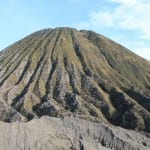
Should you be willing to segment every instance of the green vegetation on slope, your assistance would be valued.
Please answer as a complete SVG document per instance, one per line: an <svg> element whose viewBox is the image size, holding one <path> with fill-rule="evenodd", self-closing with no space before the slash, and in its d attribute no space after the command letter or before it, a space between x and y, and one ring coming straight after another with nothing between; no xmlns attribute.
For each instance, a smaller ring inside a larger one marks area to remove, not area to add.
<svg viewBox="0 0 150 150"><path fill-rule="evenodd" d="M102 121L127 128L150 131L150 112L149 108L150 96L148 95L150 86L150 63L142 58L136 55L120 45L110 40L105 37L91 31L77 31L76 29L66 28L58 28L54 29L48 29L36 32L10 46L2 52L0 54L0 100L6 103L6 106L11 107L13 113L13 110L18 112L19 118L24 116L26 119L30 120L35 117L40 117L44 115L55 116L59 116L76 115L89 120ZM5 111L5 116L9 117L8 111ZM6 120L3 116L0 120ZM8 119L13 121L16 119ZM14 116L11 114L10 118Z"/></svg>

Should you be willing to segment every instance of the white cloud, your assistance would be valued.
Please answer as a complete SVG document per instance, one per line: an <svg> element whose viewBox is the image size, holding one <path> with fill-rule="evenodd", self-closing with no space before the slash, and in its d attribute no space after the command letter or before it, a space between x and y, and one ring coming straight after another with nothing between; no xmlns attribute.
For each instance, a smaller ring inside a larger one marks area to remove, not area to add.
<svg viewBox="0 0 150 150"><path fill-rule="evenodd" d="M100 30L98 31L103 31L103 28L106 32L108 30L106 29L112 30L112 32L114 36L114 40L120 41L122 40L116 37L121 35L115 35L117 34L113 32L116 30L121 30L125 32L121 32L120 32L122 37L123 35L125 40L121 43L126 43L126 46L131 48L132 49L138 54L150 60L150 44L146 44L150 42L150 0L107 0L107 4L109 5L100 6L100 7L99 11L92 11L89 16L89 21L78 24L78 28L94 28ZM141 44L144 46L137 47L139 46L131 43L134 42L141 43L145 42L145 44ZM135 33L135 37L133 41L129 41L134 37L130 38L131 33Z"/></svg>
<svg viewBox="0 0 150 150"><path fill-rule="evenodd" d="M101 25L102 23L107 27L113 27L122 29L127 30L133 30L139 32L139 36L142 38L150 39L150 15L149 17L150 11L150 1L148 0L109 0L110 2L119 3L114 8L104 11L95 11L91 13L90 18L91 21L93 25L99 26L103 26Z"/></svg>
<svg viewBox="0 0 150 150"><path fill-rule="evenodd" d="M140 38L145 39L143 38L148 39L150 40L150 1L148 0L107 0L109 3L110 6L112 2L118 4L112 7L112 8L105 6L104 5L105 9L104 12L102 9L98 11L92 11L90 15L90 20L87 22L86 22L79 24L79 27L83 28L88 26L91 27L104 28L108 27L109 28L117 28L125 30L133 31L137 32Z"/></svg>
<svg viewBox="0 0 150 150"><path fill-rule="evenodd" d="M125 5L129 5L134 4L142 0L109 0L109 1L117 3L120 3Z"/></svg>
<svg viewBox="0 0 150 150"><path fill-rule="evenodd" d="M150 60L150 48L144 47L142 48L136 48L136 50L133 50L135 53L143 57L143 58L147 58L145 59Z"/></svg>

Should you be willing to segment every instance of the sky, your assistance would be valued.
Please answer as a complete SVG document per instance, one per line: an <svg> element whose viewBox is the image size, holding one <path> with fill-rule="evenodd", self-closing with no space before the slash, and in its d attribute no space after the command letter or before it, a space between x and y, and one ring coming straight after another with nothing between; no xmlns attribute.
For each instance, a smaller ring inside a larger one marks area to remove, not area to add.
<svg viewBox="0 0 150 150"><path fill-rule="evenodd" d="M2 50L11 44L32 33L38 30L46 28L65 27L73 27L79 30L82 29L92 30L96 32L106 36L115 41L121 44L132 51L150 61L150 0L0 0L0 50Z"/></svg>

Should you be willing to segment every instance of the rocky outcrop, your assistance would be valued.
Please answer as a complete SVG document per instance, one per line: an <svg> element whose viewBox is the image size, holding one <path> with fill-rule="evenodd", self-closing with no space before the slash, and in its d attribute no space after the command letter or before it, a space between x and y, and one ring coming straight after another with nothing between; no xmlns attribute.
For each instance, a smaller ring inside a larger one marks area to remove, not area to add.
<svg viewBox="0 0 150 150"><path fill-rule="evenodd" d="M119 127L109 126L103 123L99 123L87 121L76 117L55 118L49 117L43 117L39 119L33 119L32 121L25 123L18 122L12 123L8 123L0 122L0 149L3 150L50 150L48 149L55 150L104 150L108 149L125 150L146 150L150 149L150 139L143 134L140 134L134 131L123 129Z"/></svg>
<svg viewBox="0 0 150 150"><path fill-rule="evenodd" d="M2 120L6 122L10 122L21 121L23 122L28 120L18 112L5 103L6 102L0 101L0 120Z"/></svg>

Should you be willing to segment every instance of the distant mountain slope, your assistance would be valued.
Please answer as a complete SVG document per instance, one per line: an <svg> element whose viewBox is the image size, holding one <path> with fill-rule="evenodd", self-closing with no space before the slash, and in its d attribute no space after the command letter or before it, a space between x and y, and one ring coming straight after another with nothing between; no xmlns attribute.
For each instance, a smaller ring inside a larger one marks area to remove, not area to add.
<svg viewBox="0 0 150 150"><path fill-rule="evenodd" d="M1 120L8 122L18 120L24 121L33 119L35 117L40 117L44 115L54 116L58 117L62 116L75 115L85 119L97 121L103 121L109 124L112 124L132 129L144 130L150 132L150 62L143 59L122 46L112 41L105 37L91 31L80 31L70 28L57 28L53 29L47 29L36 32L8 47L0 55L0 97L1 103L0 116Z"/></svg>
<svg viewBox="0 0 150 150"><path fill-rule="evenodd" d="M111 67L124 77L129 80L129 82L135 86L141 87L143 86L146 88L150 89L150 70L149 65L150 67L150 62L145 60L142 58L136 55L135 54L119 44L118 44L111 40L101 35L95 33L91 31L85 31L83 30L82 32L85 37L87 38L91 41L99 48L100 52L104 55L108 62Z"/></svg>

